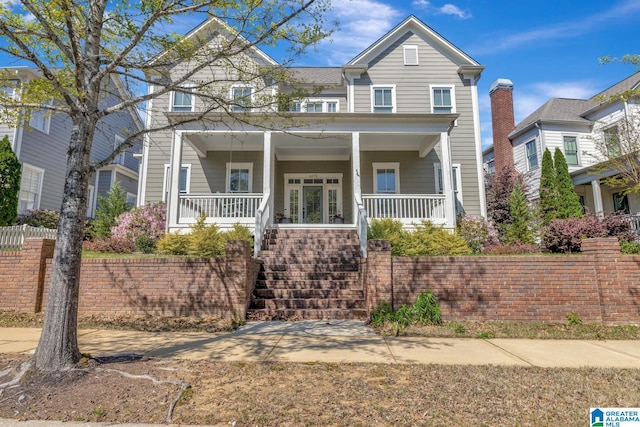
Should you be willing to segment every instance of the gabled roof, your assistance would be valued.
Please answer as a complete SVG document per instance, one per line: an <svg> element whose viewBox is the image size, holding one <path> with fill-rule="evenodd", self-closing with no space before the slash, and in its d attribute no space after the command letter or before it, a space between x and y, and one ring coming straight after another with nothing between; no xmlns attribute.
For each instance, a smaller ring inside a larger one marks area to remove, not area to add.
<svg viewBox="0 0 640 427"><path fill-rule="evenodd" d="M297 80L296 83L307 84L311 83L318 85L342 85L342 67L292 67L288 69L291 70L293 77Z"/></svg>
<svg viewBox="0 0 640 427"><path fill-rule="evenodd" d="M366 64L371 60L376 57L389 46L405 34L410 31L430 41L435 45L439 46L450 53L454 57L459 59L458 65L465 65L480 66L480 64L419 19L412 14L403 21L375 42L346 64L347 66L351 65Z"/></svg>
<svg viewBox="0 0 640 427"><path fill-rule="evenodd" d="M209 39L218 32L237 37L244 43L250 44L250 41L237 32L234 28L229 25L222 20L216 17L210 17L188 32L184 37L188 39L200 37L204 40ZM266 64L273 65L279 65L277 61L276 61L263 51L256 46L252 46L251 51L264 60ZM149 62L153 63L171 52L170 50L161 53Z"/></svg>
<svg viewBox="0 0 640 427"><path fill-rule="evenodd" d="M592 97L590 101L598 102L602 99L610 98L612 96L632 89L636 89L640 87L640 71L639 71L623 80L608 88Z"/></svg>
<svg viewBox="0 0 640 427"><path fill-rule="evenodd" d="M560 122L590 125L592 122L581 116L583 112L592 105L592 101L578 99L556 98L552 98L520 122L513 131L509 134L509 138L512 139L529 129L538 123Z"/></svg>

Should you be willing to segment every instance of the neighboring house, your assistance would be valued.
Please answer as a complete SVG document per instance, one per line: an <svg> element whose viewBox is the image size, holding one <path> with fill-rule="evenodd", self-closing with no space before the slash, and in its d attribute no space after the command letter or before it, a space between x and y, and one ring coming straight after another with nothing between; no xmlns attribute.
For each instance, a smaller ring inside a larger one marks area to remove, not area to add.
<svg viewBox="0 0 640 427"><path fill-rule="evenodd" d="M22 165L22 174L19 198L19 213L32 209L60 210L63 194L66 165L66 155L71 133L71 121L68 116L61 114L48 114L43 111L25 112L20 118L18 127L10 127L5 124L0 124L0 137L8 136L12 147ZM98 194L104 197L116 181L120 181L130 203L135 204L137 199L138 185L138 168L139 162L133 155L141 149L138 145L120 154L113 163L99 170L91 180L86 216L94 217ZM142 130L144 125L136 111L130 110L109 116L98 123L91 153L91 161L101 161L113 152L114 147L122 140L121 136ZM25 67L13 67L2 69L12 75L11 88L21 83L40 76L38 70ZM119 96L125 96L124 92L116 80L112 80L115 90L103 101L109 104L115 104ZM11 96L20 97L19 92L4 86L3 90L12 92Z"/></svg>
<svg viewBox="0 0 640 427"><path fill-rule="evenodd" d="M601 138L610 135L614 139L617 129L616 124L627 114L640 114L640 108L636 100L628 101L605 102L614 95L640 87L640 73L636 73L587 100L579 99L552 98L514 127L513 120L513 102L512 97L513 85L510 80L500 79L493 84L490 90L494 131L494 145L484 151L483 162L487 171L491 172L510 165L524 173L533 196L537 200L542 154L547 147L552 153L559 147L565 156L576 191L588 211L600 214L623 210L627 213L640 213L640 198L636 194L623 195L622 189L608 187L601 182L602 177L614 175L614 171L603 171L597 166L604 158L596 143Z"/></svg>
<svg viewBox="0 0 640 427"><path fill-rule="evenodd" d="M343 227L356 227L373 218L396 218L408 226L424 218L453 229L457 214L485 215L485 208L477 86L483 67L414 16L410 16L342 67L296 67L292 69L301 84L322 89L307 99L295 99L289 108L295 124L282 133L275 125L271 130L238 123L224 114L211 115L208 121L179 125L180 119L198 112L200 100L188 93L174 92L153 100L148 119L158 126L173 120L176 124L173 129L154 133L144 143L139 203L167 201L168 231L186 230L201 215L224 228L238 221L254 228L258 239L264 229L271 227L340 227L333 223L344 222ZM202 81L228 80L228 87L222 89L237 104L231 109L258 119L273 110L247 112L241 100L271 94L291 93L293 87L286 82L246 82L225 73L225 68L210 67L193 78ZM256 48L249 57L258 65L278 68L279 64ZM222 23L210 20L189 34L205 31L220 38ZM176 64L170 72L177 73L189 65Z"/></svg>

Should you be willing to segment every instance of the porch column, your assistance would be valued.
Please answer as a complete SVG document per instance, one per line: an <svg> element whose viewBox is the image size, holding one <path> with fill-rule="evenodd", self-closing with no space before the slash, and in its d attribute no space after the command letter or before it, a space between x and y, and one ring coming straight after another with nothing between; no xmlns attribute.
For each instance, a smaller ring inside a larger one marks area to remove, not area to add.
<svg viewBox="0 0 640 427"><path fill-rule="evenodd" d="M168 232L172 228L179 226L179 190L181 170L182 160L181 161L183 140L182 140L182 132L177 131L173 135L171 150L170 175L167 203L167 220Z"/></svg>
<svg viewBox="0 0 640 427"><path fill-rule="evenodd" d="M449 136L448 132L442 132L440 137L442 177L443 185L443 193L445 196L445 209L446 227L451 229L455 228L455 197L453 188L452 167Z"/></svg>
<svg viewBox="0 0 640 427"><path fill-rule="evenodd" d="M361 183L360 174L360 155L359 132L352 132L352 153L351 157L352 161L351 164L352 174L353 196L356 203L354 203L352 208L353 212L353 219L354 223L358 217L358 204L362 203Z"/></svg>
<svg viewBox="0 0 640 427"><path fill-rule="evenodd" d="M274 169L275 153L272 144L272 132L266 131L263 135L263 197L269 196L269 202L268 207L270 215L269 223L273 225L274 214L274 197L275 185Z"/></svg>
<svg viewBox="0 0 640 427"><path fill-rule="evenodd" d="M601 218L604 214L603 204L601 191L600 184L598 179L593 179L591 183L593 193L595 214Z"/></svg>

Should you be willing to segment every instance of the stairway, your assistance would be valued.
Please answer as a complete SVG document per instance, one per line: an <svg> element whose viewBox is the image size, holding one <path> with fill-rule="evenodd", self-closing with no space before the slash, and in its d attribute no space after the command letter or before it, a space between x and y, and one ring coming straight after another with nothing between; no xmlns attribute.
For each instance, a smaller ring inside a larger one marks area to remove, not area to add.
<svg viewBox="0 0 640 427"><path fill-rule="evenodd" d="M325 319L365 319L366 313L364 302L364 294L360 274L361 253L359 239L355 230L343 229L271 229L266 232L258 258L263 262L258 277L247 317L252 320L302 320Z"/></svg>

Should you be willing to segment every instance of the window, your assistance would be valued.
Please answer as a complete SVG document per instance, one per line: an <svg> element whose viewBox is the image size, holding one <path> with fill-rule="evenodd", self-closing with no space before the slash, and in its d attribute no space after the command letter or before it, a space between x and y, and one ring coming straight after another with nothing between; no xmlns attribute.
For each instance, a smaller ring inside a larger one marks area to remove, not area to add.
<svg viewBox="0 0 640 427"><path fill-rule="evenodd" d="M293 102L290 107L289 111L294 112L322 113L336 113L338 110L338 100L309 99L309 100Z"/></svg>
<svg viewBox="0 0 640 427"><path fill-rule="evenodd" d="M486 173L490 175L494 174L495 172L495 159L490 159L486 164Z"/></svg>
<svg viewBox="0 0 640 427"><path fill-rule="evenodd" d="M418 62L418 45L403 45L404 59L404 66L415 66L419 65Z"/></svg>
<svg viewBox="0 0 640 427"><path fill-rule="evenodd" d="M227 163L226 191L233 193L250 193L252 190L252 181L253 163Z"/></svg>
<svg viewBox="0 0 640 427"><path fill-rule="evenodd" d="M34 129L42 132L48 134L49 132L51 115L49 111L42 109L38 110L31 110L29 117L29 126Z"/></svg>
<svg viewBox="0 0 640 427"><path fill-rule="evenodd" d="M191 93L179 91L173 91L172 94L172 104L171 111L176 112L193 112L193 96Z"/></svg>
<svg viewBox="0 0 640 427"><path fill-rule="evenodd" d="M120 153L114 158L113 163L116 164L124 165L125 159L125 152L123 151ZM118 135L116 135L115 138L113 146L114 151L123 143L125 139Z"/></svg>
<svg viewBox="0 0 640 427"><path fill-rule="evenodd" d="M399 194L399 163L394 162L392 163L373 163L374 177L374 193L379 194Z"/></svg>
<svg viewBox="0 0 640 427"><path fill-rule="evenodd" d="M455 113L455 105L454 86L431 86L432 102L432 113L438 113L442 114Z"/></svg>
<svg viewBox="0 0 640 427"><path fill-rule="evenodd" d="M381 87L375 87L375 85L372 89L372 111L376 113L396 113L395 102L395 86Z"/></svg>
<svg viewBox="0 0 640 427"><path fill-rule="evenodd" d="M621 154L621 150L619 136L619 131L618 126L612 126L603 130L603 134L604 144L607 151L607 155L611 157L616 157Z"/></svg>
<svg viewBox="0 0 640 427"><path fill-rule="evenodd" d="M233 104L231 110L234 112L245 112L250 111L253 101L252 97L253 89L252 87L244 86L237 86L232 88L232 98Z"/></svg>
<svg viewBox="0 0 640 427"><path fill-rule="evenodd" d="M136 205L137 199L137 195L129 192L127 192L126 195L126 201L127 205L131 207L135 207Z"/></svg>
<svg viewBox="0 0 640 427"><path fill-rule="evenodd" d="M183 164L181 168L179 182L179 194L188 194L190 190L190 172L191 164ZM163 197L163 201L167 202L167 195L171 184L170 181L170 165L165 163L164 168L164 180Z"/></svg>
<svg viewBox="0 0 640 427"><path fill-rule="evenodd" d="M456 216L464 213L462 198L462 192L461 169L460 164L452 164L452 176L454 193L456 209ZM436 194L443 194L443 178L441 164L439 163L434 164L435 174L436 172L435 186Z"/></svg>
<svg viewBox="0 0 640 427"><path fill-rule="evenodd" d="M578 155L577 138L576 136L563 136L564 148L564 154L568 165L572 165L575 166L579 165Z"/></svg>
<svg viewBox="0 0 640 427"><path fill-rule="evenodd" d="M526 143L526 153L529 171L538 168L538 158L536 145L535 140L533 140Z"/></svg>
<svg viewBox="0 0 640 427"><path fill-rule="evenodd" d="M38 209L39 207L44 171L43 169L37 168L27 164L23 164L19 196L19 212L22 213L30 209Z"/></svg>
<svg viewBox="0 0 640 427"><path fill-rule="evenodd" d="M623 211L626 215L630 213L628 198L626 194L618 193L613 193L613 198L614 212L618 212Z"/></svg>

